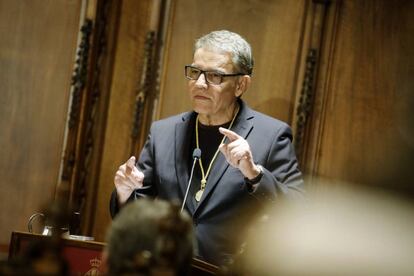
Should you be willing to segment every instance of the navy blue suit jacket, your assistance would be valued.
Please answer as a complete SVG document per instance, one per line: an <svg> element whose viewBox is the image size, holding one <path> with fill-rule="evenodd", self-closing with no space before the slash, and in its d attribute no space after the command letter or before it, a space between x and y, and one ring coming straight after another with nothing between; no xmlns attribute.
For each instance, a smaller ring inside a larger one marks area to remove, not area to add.
<svg viewBox="0 0 414 276"><path fill-rule="evenodd" d="M248 188L241 172L227 163L224 156L220 153L214 163L208 178L207 184L201 200L198 204L193 200L187 200L185 207L193 218L197 243L197 256L209 262L216 264L223 264L237 251L243 240L243 234L246 227L265 203L275 201L278 196L282 194L292 196L302 193L303 182L292 144L292 136L290 127L285 123L251 109L240 99L240 111L231 129L248 141L256 163L264 166L264 175L253 191ZM154 196L164 199L182 202L187 186L191 164L192 142L196 113L189 112L158 121L153 123L148 138L139 158L137 166L145 175L143 188L135 190L129 200L133 200L142 196ZM114 190L110 206L112 217L118 212L116 195ZM191 193L188 198L194 198Z"/></svg>

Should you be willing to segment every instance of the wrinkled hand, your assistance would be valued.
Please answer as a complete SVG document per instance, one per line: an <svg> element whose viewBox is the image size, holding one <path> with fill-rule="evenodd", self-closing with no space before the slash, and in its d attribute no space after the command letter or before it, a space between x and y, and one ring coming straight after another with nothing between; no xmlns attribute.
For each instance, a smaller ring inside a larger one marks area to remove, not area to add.
<svg viewBox="0 0 414 276"><path fill-rule="evenodd" d="M219 132L226 136L229 142L230 143L220 145L219 149L225 157L228 163L232 166L239 169L246 178L252 179L260 174L260 170L254 163L253 156L249 145L247 141L236 133L230 130L220 127Z"/></svg>
<svg viewBox="0 0 414 276"><path fill-rule="evenodd" d="M144 175L135 165L136 160L134 156L131 156L126 163L121 165L115 175L114 182L116 189L118 197L118 201L121 205L125 203L135 189L140 188L143 186Z"/></svg>

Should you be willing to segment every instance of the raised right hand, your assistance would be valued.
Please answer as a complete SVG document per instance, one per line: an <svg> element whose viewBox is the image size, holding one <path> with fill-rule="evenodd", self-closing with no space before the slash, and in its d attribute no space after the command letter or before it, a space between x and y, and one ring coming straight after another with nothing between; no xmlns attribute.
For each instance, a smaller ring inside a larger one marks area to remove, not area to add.
<svg viewBox="0 0 414 276"><path fill-rule="evenodd" d="M118 199L119 204L121 205L125 203L135 189L140 188L143 186L144 175L135 165L136 160L134 156L131 156L125 163L120 166L115 175L114 179L114 183L116 188Z"/></svg>

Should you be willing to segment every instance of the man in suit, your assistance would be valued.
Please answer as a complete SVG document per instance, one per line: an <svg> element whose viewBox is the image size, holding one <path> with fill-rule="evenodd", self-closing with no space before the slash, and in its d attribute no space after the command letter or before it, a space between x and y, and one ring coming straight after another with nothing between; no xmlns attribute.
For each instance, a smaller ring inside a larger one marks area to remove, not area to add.
<svg viewBox="0 0 414 276"><path fill-rule="evenodd" d="M118 169L114 180L116 188L111 199L111 214L114 216L122 205L141 197L151 196L183 202L186 193L192 165L196 164L188 195L184 203L185 208L193 218L197 243L196 256L214 264L223 264L230 260L232 255L240 248L246 226L266 203L274 201L279 194L290 195L301 194L303 182L292 145L292 135L289 126L283 122L250 109L240 98L250 85L253 66L253 59L250 45L238 34L224 30L211 32L196 41L192 65L185 66L185 75L188 80L188 89L191 100L193 111L175 116L153 123L146 143L140 155L137 165L133 156ZM195 148L201 149L201 158L193 162L192 153Z"/></svg>

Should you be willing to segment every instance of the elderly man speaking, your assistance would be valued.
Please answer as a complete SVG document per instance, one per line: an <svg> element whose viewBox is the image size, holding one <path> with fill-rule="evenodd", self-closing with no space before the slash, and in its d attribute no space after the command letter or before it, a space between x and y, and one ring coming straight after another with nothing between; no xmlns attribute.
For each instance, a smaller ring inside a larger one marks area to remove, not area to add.
<svg viewBox="0 0 414 276"><path fill-rule="evenodd" d="M188 80L188 90L192 105L191 111L152 123L148 138L137 162L133 156L117 170L114 181L115 187L110 204L111 215L115 216L121 207L131 201L144 197L156 197L169 200L178 200L183 203L183 207L192 217L197 241L195 256L217 265L226 264L238 250L243 240L243 233L250 221L256 217L263 205L274 202L279 195L292 195L301 193L303 184L302 178L292 144L292 135L290 127L285 123L250 109L240 97L249 89L253 67L253 59L250 45L239 34L224 30L212 32L198 39L195 44L193 62L185 67L185 76Z"/></svg>

